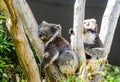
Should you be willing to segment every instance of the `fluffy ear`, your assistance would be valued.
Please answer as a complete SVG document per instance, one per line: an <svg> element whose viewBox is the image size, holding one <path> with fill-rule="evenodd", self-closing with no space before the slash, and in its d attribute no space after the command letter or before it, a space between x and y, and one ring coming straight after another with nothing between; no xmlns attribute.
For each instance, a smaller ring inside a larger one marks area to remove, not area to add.
<svg viewBox="0 0 120 82"><path fill-rule="evenodd" d="M75 35L73 28L70 28L69 30L69 34L73 35L74 33Z"/></svg>
<svg viewBox="0 0 120 82"><path fill-rule="evenodd" d="M92 18L91 17L91 21L94 23L96 23L96 19Z"/></svg>
<svg viewBox="0 0 120 82"><path fill-rule="evenodd" d="M47 24L47 22L46 21L42 21L42 24Z"/></svg>
<svg viewBox="0 0 120 82"><path fill-rule="evenodd" d="M97 25L96 21L97 23L96 19L92 18L91 19L93 24L94 22L94 29L96 33L98 33L98 29Z"/></svg>
<svg viewBox="0 0 120 82"><path fill-rule="evenodd" d="M62 28L60 24L59 24L55 26L57 27L56 28L59 30L63 29Z"/></svg>

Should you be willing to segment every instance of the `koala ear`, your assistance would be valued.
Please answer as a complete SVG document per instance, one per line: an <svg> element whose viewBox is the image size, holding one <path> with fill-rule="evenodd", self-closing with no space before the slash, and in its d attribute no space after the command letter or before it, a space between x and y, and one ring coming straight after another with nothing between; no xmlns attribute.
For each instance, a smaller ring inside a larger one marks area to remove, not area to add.
<svg viewBox="0 0 120 82"><path fill-rule="evenodd" d="M47 22L46 21L42 21L42 24L47 24Z"/></svg>
<svg viewBox="0 0 120 82"><path fill-rule="evenodd" d="M91 17L92 22L96 23L96 19L92 18Z"/></svg>
<svg viewBox="0 0 120 82"><path fill-rule="evenodd" d="M70 28L69 30L69 34L73 35L74 33L75 35L73 28Z"/></svg>
<svg viewBox="0 0 120 82"><path fill-rule="evenodd" d="M59 30L63 29L62 28L60 24L59 24L55 26L57 27L56 28Z"/></svg>

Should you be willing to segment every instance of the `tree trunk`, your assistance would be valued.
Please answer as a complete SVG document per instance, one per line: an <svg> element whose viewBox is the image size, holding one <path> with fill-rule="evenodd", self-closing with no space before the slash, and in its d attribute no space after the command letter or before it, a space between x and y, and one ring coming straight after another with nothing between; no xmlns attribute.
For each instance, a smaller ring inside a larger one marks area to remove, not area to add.
<svg viewBox="0 0 120 82"><path fill-rule="evenodd" d="M74 6L74 18L73 29L74 33L75 34L71 35L71 45L73 48L78 54L79 62L80 62L80 66L82 66L84 70L82 71L85 71L86 59L84 51L83 38L83 24L85 12L85 4L86 0L76 0ZM83 73L84 75L84 72Z"/></svg>
<svg viewBox="0 0 120 82"><path fill-rule="evenodd" d="M15 1L13 0L0 0L0 9L3 11L6 18L6 24L11 37L15 45L15 47L17 54L20 64L24 71L27 81L28 82L41 82L39 74L39 70L36 63L34 56L29 44L24 31L22 22L21 18L17 12L17 10L16 12L14 7L16 6L12 6L16 3L12 3ZM28 21L30 21L29 19Z"/></svg>
<svg viewBox="0 0 120 82"><path fill-rule="evenodd" d="M41 55L43 55L44 47L44 46L43 42L39 39L38 34L38 25L29 7L26 1L24 0L12 0L13 6L15 10L17 13L17 15L18 13L21 19L21 21L25 30L26 33L29 39L32 44L35 51L40 61L41 61L43 56Z"/></svg>
<svg viewBox="0 0 120 82"><path fill-rule="evenodd" d="M115 31L117 23L120 13L120 0L108 0L108 1L105 12L103 16L102 22L101 26L100 35L99 35L104 45L104 51L103 56L104 54L105 60L107 58L110 51L111 46L113 39L113 38Z"/></svg>
<svg viewBox="0 0 120 82"><path fill-rule="evenodd" d="M59 71L58 67L52 64L45 69L45 73L47 78L47 82L59 82L63 80L61 79L65 79L64 78L63 74Z"/></svg>

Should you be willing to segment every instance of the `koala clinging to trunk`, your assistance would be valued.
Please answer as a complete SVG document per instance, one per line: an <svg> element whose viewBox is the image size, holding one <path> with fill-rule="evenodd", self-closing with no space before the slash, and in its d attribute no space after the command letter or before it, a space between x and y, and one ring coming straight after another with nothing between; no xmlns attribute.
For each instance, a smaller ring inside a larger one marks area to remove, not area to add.
<svg viewBox="0 0 120 82"><path fill-rule="evenodd" d="M97 24L95 19L91 18L92 19L88 19L84 20L83 31L83 40L85 49L99 48L102 48L103 46L102 42L99 37L98 28ZM91 58L90 54L87 54L86 52L86 57L87 59L91 59ZM97 57L97 56L96 55L96 57Z"/></svg>
<svg viewBox="0 0 120 82"><path fill-rule="evenodd" d="M96 25L96 20L92 18L93 19L88 19L84 20L84 24L83 33L83 40L85 48L92 48L99 47L103 47L103 45L99 37L97 23Z"/></svg>
<svg viewBox="0 0 120 82"><path fill-rule="evenodd" d="M95 19L91 18L92 19L88 19L84 20L83 29L83 39L85 50L86 58L89 59L91 58L90 53L89 55L86 51L86 49L89 50L87 49L98 48L102 48L103 46L103 45L99 37L98 29L97 24ZM74 33L73 29L70 29L69 32L71 35L71 36L75 34Z"/></svg>
<svg viewBox="0 0 120 82"><path fill-rule="evenodd" d="M68 74L70 72L75 73L75 72L78 67L78 62L77 55L72 49L69 43L62 37L61 32L61 26L58 24L46 23L48 22L43 21L41 25L39 27L38 34L39 32L39 37L45 44L45 50L43 55L43 59L41 65L41 71L44 71L46 67L50 65L52 63L54 63L57 67L58 65L58 67L63 74Z"/></svg>

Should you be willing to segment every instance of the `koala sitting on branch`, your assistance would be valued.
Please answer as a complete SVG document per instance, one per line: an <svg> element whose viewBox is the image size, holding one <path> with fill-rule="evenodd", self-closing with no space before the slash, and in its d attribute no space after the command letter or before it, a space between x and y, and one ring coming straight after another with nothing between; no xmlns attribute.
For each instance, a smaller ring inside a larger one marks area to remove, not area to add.
<svg viewBox="0 0 120 82"><path fill-rule="evenodd" d="M87 59L91 58L93 55L93 58L96 57L94 58L98 57L99 58L102 54L103 50L103 46L102 42L99 37L98 28L96 21L94 18L90 18L92 19L88 19L84 20L83 31L83 38L84 46L86 50L85 49ZM90 54L91 52L92 54L92 55ZM89 54L88 52L89 50Z"/></svg>
<svg viewBox="0 0 120 82"><path fill-rule="evenodd" d="M100 56L98 55L101 54L103 50L103 46L102 42L99 37L98 28L96 21L94 18L90 18L92 19L85 19L83 23L84 23L83 26L83 39L85 51L86 57L87 59L91 59L92 56L96 57ZM69 30L69 32L71 35L72 37L74 34L74 32L72 28Z"/></svg>
<svg viewBox="0 0 120 82"><path fill-rule="evenodd" d="M84 20L84 25L83 32L83 36L84 46L87 48L92 48L99 47L103 47L103 45L99 37L97 24L95 19L91 18L92 19L88 19Z"/></svg>
<svg viewBox="0 0 120 82"><path fill-rule="evenodd" d="M56 65L61 72L61 73L66 74L74 74L76 70L78 67L78 60L77 55L72 49L70 45L67 40L64 39L61 34L61 29L62 27L58 24L46 23L48 22L43 21L41 25L39 25L39 31L38 29L39 37L45 44L45 48L43 56L43 59L41 63L41 71L44 72L46 67L53 63Z"/></svg>

